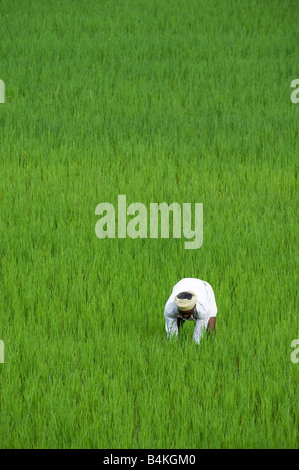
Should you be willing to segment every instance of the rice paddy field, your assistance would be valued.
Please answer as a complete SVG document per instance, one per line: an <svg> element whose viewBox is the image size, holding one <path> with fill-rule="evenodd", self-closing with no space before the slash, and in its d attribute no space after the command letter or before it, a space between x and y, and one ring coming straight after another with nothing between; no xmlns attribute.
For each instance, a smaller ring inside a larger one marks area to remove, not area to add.
<svg viewBox="0 0 299 470"><path fill-rule="evenodd" d="M5 347L5 363L0 364L0 448L176 449L299 448L298 363L291 360L291 342L299 337L298 306L298 134L299 104L291 102L291 82L299 77L299 6L297 0L197 0L84 0L0 0L0 79L5 83L5 103L0 104L0 292L0 337ZM97 205L105 201L115 207L117 229L118 195L126 195L127 205L140 202L149 210L150 203L203 203L203 243L199 249L184 249L185 236L170 238L151 238L148 219L147 237L108 238L98 238L94 230L100 217L95 213ZM187 322L178 338L168 342L165 331L164 306L174 285L184 276L207 280L213 287L218 309L215 339L205 334L198 347L192 340L194 322Z"/></svg>

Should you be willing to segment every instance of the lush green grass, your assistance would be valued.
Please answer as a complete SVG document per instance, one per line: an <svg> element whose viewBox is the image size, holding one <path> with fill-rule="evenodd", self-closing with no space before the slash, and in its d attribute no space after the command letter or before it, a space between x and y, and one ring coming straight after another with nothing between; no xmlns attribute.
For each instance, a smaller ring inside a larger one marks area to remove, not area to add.
<svg viewBox="0 0 299 470"><path fill-rule="evenodd" d="M1 282L0 311L0 337L5 343L5 364L0 367L0 447L171 448L298 447L298 364L292 364L290 342L298 336L297 290L298 254L298 105L290 103L291 81L298 76L298 1L257 1L114 1L0 0L0 77L6 84L6 103L0 106L0 218ZM118 194L127 194L127 203L176 202L204 203L204 242L200 250L184 250L184 239L97 239L95 207L102 201L117 205ZM192 341L192 324L187 324L178 341L166 342L163 309L173 285L182 277L196 277L207 280L214 288L218 309L216 340L204 337L198 349Z"/></svg>

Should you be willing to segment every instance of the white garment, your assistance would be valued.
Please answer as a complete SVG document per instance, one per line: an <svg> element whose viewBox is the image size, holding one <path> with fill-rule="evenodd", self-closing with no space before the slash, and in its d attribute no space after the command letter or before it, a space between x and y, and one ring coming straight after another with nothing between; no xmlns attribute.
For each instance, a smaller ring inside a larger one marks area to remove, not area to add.
<svg viewBox="0 0 299 470"><path fill-rule="evenodd" d="M183 321L195 321L195 323L193 338L198 345L202 336L207 327L210 317L216 317L217 313L217 307L213 290L210 284L202 280L194 278L184 278L177 283L173 288L172 293L166 303L164 311L166 333L168 338L178 334L177 318L184 318L179 312L178 308L174 300L178 293L191 290L196 294L197 298L194 314L189 319L183 319Z"/></svg>

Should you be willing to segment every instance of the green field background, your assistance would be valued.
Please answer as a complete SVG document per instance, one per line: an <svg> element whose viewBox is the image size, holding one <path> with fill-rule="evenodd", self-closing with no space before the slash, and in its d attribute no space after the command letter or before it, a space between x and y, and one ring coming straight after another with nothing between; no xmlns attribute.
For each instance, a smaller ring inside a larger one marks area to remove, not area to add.
<svg viewBox="0 0 299 470"><path fill-rule="evenodd" d="M5 103L0 105L0 251L1 257L0 338L5 343L5 364L0 364L0 448L198 449L203 448L298 448L298 365L291 362L291 342L298 337L298 128L299 104L291 103L291 81L299 77L298 59L299 1L109 0L0 0L0 78L5 84ZM116 207L119 193L127 195L127 204L142 202L148 209L151 202L203 203L203 246L195 251L184 249L185 238L153 239L98 239L95 233L97 204L108 201ZM198 277L212 284L218 308L216 339L204 336L198 348L192 340L193 324L188 322L177 341L166 341L163 307L175 283L183 277Z"/></svg>

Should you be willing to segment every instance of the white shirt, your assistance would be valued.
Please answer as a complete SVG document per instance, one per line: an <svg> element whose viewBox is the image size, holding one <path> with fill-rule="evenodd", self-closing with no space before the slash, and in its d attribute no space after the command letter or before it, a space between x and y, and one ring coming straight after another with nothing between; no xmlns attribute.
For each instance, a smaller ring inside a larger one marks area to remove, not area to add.
<svg viewBox="0 0 299 470"><path fill-rule="evenodd" d="M196 294L197 298L194 314L189 318L183 320L190 321L195 321L195 323L193 338L198 345L199 343L204 331L206 330L210 317L216 317L217 313L217 307L213 290L210 284L202 280L194 278L184 278L175 285L169 298L166 303L164 311L166 332L168 338L178 334L177 318L183 318L174 300L178 293L191 290Z"/></svg>

